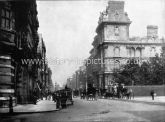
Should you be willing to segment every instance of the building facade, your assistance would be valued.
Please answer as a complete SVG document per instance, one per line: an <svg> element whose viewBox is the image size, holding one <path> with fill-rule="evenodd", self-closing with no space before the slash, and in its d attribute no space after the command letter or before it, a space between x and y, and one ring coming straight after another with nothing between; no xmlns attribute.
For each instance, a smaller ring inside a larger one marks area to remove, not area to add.
<svg viewBox="0 0 165 122"><path fill-rule="evenodd" d="M67 78L67 82L66 83L67 87L73 89L73 90L77 89L77 82L76 73L74 73L71 77Z"/></svg>
<svg viewBox="0 0 165 122"><path fill-rule="evenodd" d="M55 91L55 88L53 84L52 77L52 69L51 71L50 67L48 67L48 71L47 84L48 91L53 92Z"/></svg>
<svg viewBox="0 0 165 122"><path fill-rule="evenodd" d="M91 55L91 59L99 59L99 63L92 64L92 73L91 73L94 81L97 85L98 88L107 89L108 87L113 81L114 80L112 74L113 73L115 69L120 69L121 65L123 65L130 62L130 59L135 59L136 63L140 64L142 62L147 60L151 57L153 57L157 54L160 54L162 49L163 39L159 39L158 36L158 27L154 25L148 25L147 28L147 33L146 37L136 37L130 38L129 35L129 28L131 24L131 22L129 18L127 13L124 10L124 2L122 1L109 1L106 10L101 13L99 19L98 25L96 29L96 31L97 35L96 35L92 44L93 48L90 52Z"/></svg>
<svg viewBox="0 0 165 122"><path fill-rule="evenodd" d="M78 77L77 81L79 84L78 89L86 89L87 83L87 77L86 70L86 66L80 66L78 71L79 73L78 72Z"/></svg>
<svg viewBox="0 0 165 122"><path fill-rule="evenodd" d="M46 71L47 66L45 65L47 65L46 60L46 48L45 44L43 40L42 34L38 34L39 38L39 41L37 49L37 62L38 60L37 64L38 62L37 67L38 65L37 69L38 67L37 71L38 70L37 74L38 72L37 77L37 83L35 87L36 89L37 87L37 90L41 97L43 97L44 91L45 91L46 81L47 69Z"/></svg>
<svg viewBox="0 0 165 122"><path fill-rule="evenodd" d="M77 69L73 75L71 75L73 76L68 78L66 83L67 87L68 87L74 90L80 90L80 91L84 89L86 89L87 85L87 83L90 83L89 81L87 82L88 78L86 67L85 65L81 66L80 66L78 70Z"/></svg>
<svg viewBox="0 0 165 122"><path fill-rule="evenodd" d="M38 12L37 11L37 7L36 0L32 0L30 1L1 1L0 4L0 107L5 107L9 105L9 96L13 97L15 103L24 104L33 102L33 91L38 85L38 80L40 79L38 74L39 74L41 70L41 73L44 66L43 65L39 65L35 62L28 62L29 59L34 61L34 59L40 59L44 58L45 61L45 54L46 50L45 45L41 45L42 50L38 50L38 46L39 40L38 30L39 24L37 16ZM41 80L43 77L45 76L41 76ZM40 42L43 43L43 40Z"/></svg>

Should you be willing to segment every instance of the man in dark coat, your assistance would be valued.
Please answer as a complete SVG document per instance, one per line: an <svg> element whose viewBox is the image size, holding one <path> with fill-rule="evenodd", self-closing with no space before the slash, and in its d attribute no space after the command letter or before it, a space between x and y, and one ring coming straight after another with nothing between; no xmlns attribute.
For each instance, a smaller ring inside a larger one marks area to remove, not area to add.
<svg viewBox="0 0 165 122"><path fill-rule="evenodd" d="M150 94L152 98L152 100L154 100L155 92L154 90L151 90Z"/></svg>

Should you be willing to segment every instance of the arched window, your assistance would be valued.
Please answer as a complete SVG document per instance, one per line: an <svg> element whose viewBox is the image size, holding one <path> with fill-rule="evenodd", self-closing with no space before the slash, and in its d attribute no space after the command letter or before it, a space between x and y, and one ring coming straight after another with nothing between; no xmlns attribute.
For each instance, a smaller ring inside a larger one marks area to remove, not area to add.
<svg viewBox="0 0 165 122"><path fill-rule="evenodd" d="M156 53L156 51L155 47L152 47L151 50L150 55L151 57L155 57Z"/></svg>
<svg viewBox="0 0 165 122"><path fill-rule="evenodd" d="M135 56L137 57L141 57L141 49L139 48L137 48L135 54L136 52Z"/></svg>
<svg viewBox="0 0 165 122"><path fill-rule="evenodd" d="M115 47L114 50L114 57L120 57L120 48L119 47Z"/></svg>
<svg viewBox="0 0 165 122"><path fill-rule="evenodd" d="M114 29L115 35L115 36L119 36L119 27L117 26L116 25Z"/></svg>
<svg viewBox="0 0 165 122"><path fill-rule="evenodd" d="M135 57L135 50L132 46L132 48L130 48L130 57Z"/></svg>

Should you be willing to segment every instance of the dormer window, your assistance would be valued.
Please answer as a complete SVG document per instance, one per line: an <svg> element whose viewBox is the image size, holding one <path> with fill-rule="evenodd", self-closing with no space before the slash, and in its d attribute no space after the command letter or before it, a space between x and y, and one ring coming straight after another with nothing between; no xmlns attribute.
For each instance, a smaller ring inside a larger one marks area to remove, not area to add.
<svg viewBox="0 0 165 122"><path fill-rule="evenodd" d="M115 26L114 33L115 31L115 36L119 36L119 27L117 26Z"/></svg>

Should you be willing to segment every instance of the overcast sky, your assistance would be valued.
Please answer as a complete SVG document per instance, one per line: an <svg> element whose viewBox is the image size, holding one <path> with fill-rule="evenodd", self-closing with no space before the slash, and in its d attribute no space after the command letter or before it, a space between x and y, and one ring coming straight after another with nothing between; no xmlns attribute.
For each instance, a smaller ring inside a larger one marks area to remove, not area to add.
<svg viewBox="0 0 165 122"><path fill-rule="evenodd" d="M95 31L100 13L104 10L108 4L108 0L104 0L86 1L81 0L77 1L48 1L44 1L37 1L37 5L39 22L40 27L39 28L39 33L42 33L43 39L46 45L47 52L46 52L49 63L49 65L52 70L52 78L53 82L57 82L61 85L66 82L66 79L71 76L78 68L80 64L73 63L69 62L58 64L57 60L70 60L85 59L89 57L89 52L92 48L91 44L95 35L96 35ZM127 12L129 17L132 22L130 26L130 37L135 36L146 36L146 25L158 25L159 29L158 32L160 37L165 36L165 0L125 0L125 12Z"/></svg>

